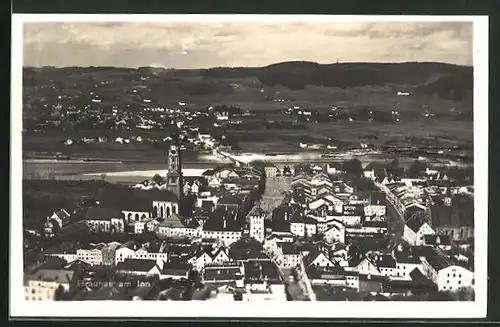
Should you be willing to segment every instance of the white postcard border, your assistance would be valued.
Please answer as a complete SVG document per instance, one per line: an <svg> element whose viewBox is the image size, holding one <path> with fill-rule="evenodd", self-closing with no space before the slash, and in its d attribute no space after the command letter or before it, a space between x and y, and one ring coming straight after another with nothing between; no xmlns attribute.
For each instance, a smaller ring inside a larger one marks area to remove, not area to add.
<svg viewBox="0 0 500 327"><path fill-rule="evenodd" d="M10 313L12 317L108 317L112 318L139 317L155 317L159 318L178 317L236 318L416 318L481 318L486 316L487 300L487 246L488 224L488 16L371 16L281 15L113 15L39 14L12 14L11 120L11 179L10 254ZM471 21L474 25L474 125L475 218L475 281L475 302L469 302L269 302L238 302L200 301L179 302L119 301L43 302L25 301L23 296L22 187L22 144L21 140L22 122L22 44L23 36L22 27L24 22L75 21L161 21L163 20L174 21L267 21L271 22L312 20L318 21Z"/></svg>

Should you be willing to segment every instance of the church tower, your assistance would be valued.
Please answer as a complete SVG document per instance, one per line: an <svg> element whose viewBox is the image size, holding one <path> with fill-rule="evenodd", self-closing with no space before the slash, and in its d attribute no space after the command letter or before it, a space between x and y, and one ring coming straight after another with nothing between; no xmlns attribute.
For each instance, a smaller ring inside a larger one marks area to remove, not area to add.
<svg viewBox="0 0 500 327"><path fill-rule="evenodd" d="M182 166L180 148L179 144L173 143L175 144L170 145L167 156L168 170L166 178L166 186L167 190L175 194L180 202L183 196L183 191L182 189L183 185Z"/></svg>

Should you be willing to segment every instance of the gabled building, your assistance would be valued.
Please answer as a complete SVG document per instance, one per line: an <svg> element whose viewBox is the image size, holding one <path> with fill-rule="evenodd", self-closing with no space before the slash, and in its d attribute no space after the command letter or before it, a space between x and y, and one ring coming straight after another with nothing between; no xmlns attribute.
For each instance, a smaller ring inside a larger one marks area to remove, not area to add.
<svg viewBox="0 0 500 327"><path fill-rule="evenodd" d="M122 214L119 209L114 208L110 208L92 207L88 208L85 214L85 222L88 227L93 231L110 232L119 232L124 230L124 219L122 218Z"/></svg>
<svg viewBox="0 0 500 327"><path fill-rule="evenodd" d="M425 235L434 235L435 233L431 226L427 223L423 215L419 214L414 214L406 221L404 229L403 238L408 244L413 245L419 245L423 244Z"/></svg>

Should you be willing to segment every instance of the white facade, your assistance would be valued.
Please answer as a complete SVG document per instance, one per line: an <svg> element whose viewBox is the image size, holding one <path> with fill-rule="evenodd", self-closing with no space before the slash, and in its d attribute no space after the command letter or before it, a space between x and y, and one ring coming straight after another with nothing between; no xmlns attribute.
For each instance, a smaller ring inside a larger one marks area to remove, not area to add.
<svg viewBox="0 0 500 327"><path fill-rule="evenodd" d="M241 238L243 232L239 231L214 231L202 230L200 237L205 238L213 238L218 240L222 242L226 247L237 241Z"/></svg>
<svg viewBox="0 0 500 327"><path fill-rule="evenodd" d="M365 258L358 264L357 269L358 273L364 275L372 275L379 276L382 274L379 270L371 261L366 258Z"/></svg>
<svg viewBox="0 0 500 327"><path fill-rule="evenodd" d="M34 279L29 279L27 283L24 286L24 296L26 301L51 301L55 300L55 293L57 289L61 285L67 293L70 291L70 286L68 282L62 282L42 281Z"/></svg>
<svg viewBox="0 0 500 327"><path fill-rule="evenodd" d="M305 224L301 222L292 222L294 223L290 223L290 229L291 233L295 235L300 237L304 237L305 235Z"/></svg>
<svg viewBox="0 0 500 327"><path fill-rule="evenodd" d="M64 260L69 263L77 260L78 259L78 255L75 253L64 253L56 254L52 253L45 256L50 257L58 257Z"/></svg>
<svg viewBox="0 0 500 327"><path fill-rule="evenodd" d="M134 234L142 234L144 232L145 228L145 223L140 221L136 221L133 226L134 226Z"/></svg>
<svg viewBox="0 0 500 327"><path fill-rule="evenodd" d="M265 233L264 222L264 217L259 215L251 215L250 218L250 237L252 237L258 241L262 243L264 240Z"/></svg>
<svg viewBox="0 0 500 327"><path fill-rule="evenodd" d="M376 205L370 204L364 207L365 216L371 216L376 215L374 216L382 217L386 216L386 206L384 205Z"/></svg>
<svg viewBox="0 0 500 327"><path fill-rule="evenodd" d="M161 226L161 224L158 228L158 234L170 238L196 238L201 236L202 232L201 228L197 228L175 227L169 227Z"/></svg>
<svg viewBox="0 0 500 327"><path fill-rule="evenodd" d="M438 272L438 279L436 284L438 285L438 290L443 291L457 291L462 288L469 288L474 287L474 273L465 268L459 266L453 265L446 268L442 269Z"/></svg>
<svg viewBox="0 0 500 327"><path fill-rule="evenodd" d="M155 218L158 217L165 219L169 217L170 215L179 213L178 203L177 202L167 201L153 201L153 215Z"/></svg>
<svg viewBox="0 0 500 327"><path fill-rule="evenodd" d="M315 265L313 266L322 267L333 267L335 264L323 253L319 253L319 254L310 264L310 266Z"/></svg>
<svg viewBox="0 0 500 327"><path fill-rule="evenodd" d="M149 218L153 215L149 212L143 211L138 211L122 210L122 214L124 215L125 219L125 220L128 224L136 222L141 222Z"/></svg>
<svg viewBox="0 0 500 327"><path fill-rule="evenodd" d="M405 224L403 238L408 244L413 245L417 245L417 246L426 244L425 243L424 238L425 235L435 235L435 231L431 228L429 224L425 223L419 228L419 229L416 233L409 227Z"/></svg>
<svg viewBox="0 0 500 327"><path fill-rule="evenodd" d="M192 258L188 260L188 263L192 265L194 269L200 272L204 269L205 265L210 264L213 262L212 257L204 251L201 255L192 257Z"/></svg>
<svg viewBox="0 0 500 327"><path fill-rule="evenodd" d="M110 232L111 230L111 220L86 220L86 225L92 230L97 231Z"/></svg>
<svg viewBox="0 0 500 327"><path fill-rule="evenodd" d="M339 242L344 243L345 243L345 228L341 223L337 223L337 224L330 226L323 234L323 238L326 242L331 243Z"/></svg>
<svg viewBox="0 0 500 327"><path fill-rule="evenodd" d="M102 250L95 248L93 249L77 249L77 255L78 259L91 265L101 265L103 262Z"/></svg>
<svg viewBox="0 0 500 327"><path fill-rule="evenodd" d="M119 262L123 262L126 259L143 259L154 260L164 262L168 262L168 253L160 252L148 252L145 248L141 248L135 251L127 247L121 247L116 250L115 255L115 262L116 266Z"/></svg>

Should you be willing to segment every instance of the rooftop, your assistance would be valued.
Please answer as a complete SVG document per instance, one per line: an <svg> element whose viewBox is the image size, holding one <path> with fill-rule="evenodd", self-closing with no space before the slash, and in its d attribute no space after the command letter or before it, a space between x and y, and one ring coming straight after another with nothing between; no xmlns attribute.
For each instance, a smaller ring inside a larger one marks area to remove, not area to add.
<svg viewBox="0 0 500 327"><path fill-rule="evenodd" d="M122 216L120 209L114 208L113 208L91 207L89 208L88 208L85 214L85 219L88 220L111 220L111 218L121 218Z"/></svg>
<svg viewBox="0 0 500 327"><path fill-rule="evenodd" d="M117 271L135 271L146 272L150 270L155 266L156 266L156 261L154 260L142 259L132 259L128 258L118 264L116 268Z"/></svg>

